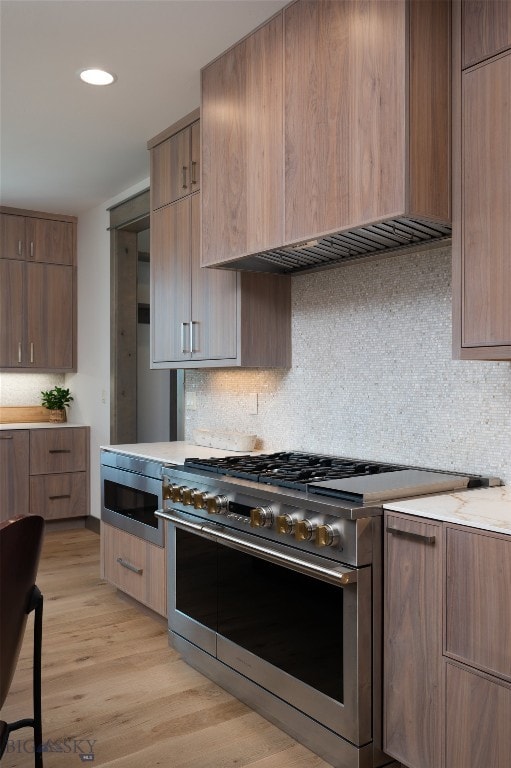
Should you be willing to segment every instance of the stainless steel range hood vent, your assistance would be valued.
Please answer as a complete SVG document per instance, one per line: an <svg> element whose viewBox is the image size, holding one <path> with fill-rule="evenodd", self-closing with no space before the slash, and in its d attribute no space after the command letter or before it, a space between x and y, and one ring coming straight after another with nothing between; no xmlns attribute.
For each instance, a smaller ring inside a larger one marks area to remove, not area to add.
<svg viewBox="0 0 511 768"><path fill-rule="evenodd" d="M241 258L219 266L230 269L288 274L314 271L336 266L347 262L380 254L390 255L397 251L410 250L422 248L425 244L440 245L451 237L451 226L417 218L399 217L377 223L341 232L318 239L304 242L292 246L280 248Z"/></svg>

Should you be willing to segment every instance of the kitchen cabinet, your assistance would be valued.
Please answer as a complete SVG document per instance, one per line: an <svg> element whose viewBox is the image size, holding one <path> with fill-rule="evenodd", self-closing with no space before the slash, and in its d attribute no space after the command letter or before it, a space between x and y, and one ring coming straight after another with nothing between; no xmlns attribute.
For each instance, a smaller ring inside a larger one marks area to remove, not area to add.
<svg viewBox="0 0 511 768"><path fill-rule="evenodd" d="M463 0L462 11L462 67L466 68L507 49L511 48L511 3L507 0Z"/></svg>
<svg viewBox="0 0 511 768"><path fill-rule="evenodd" d="M169 136L168 131L160 134L148 143L148 147L151 151L151 208L155 210L190 194L200 189L200 142L199 123L196 119L192 124L178 131L175 126Z"/></svg>
<svg viewBox="0 0 511 768"><path fill-rule="evenodd" d="M119 589L163 616L167 615L166 576L166 548L157 546L119 529L101 522L102 559L105 579Z"/></svg>
<svg viewBox="0 0 511 768"><path fill-rule="evenodd" d="M0 430L0 522L15 516L28 514L29 510L29 430Z"/></svg>
<svg viewBox="0 0 511 768"><path fill-rule="evenodd" d="M87 516L89 512L89 429L85 427L65 427L61 428L51 427L30 430L30 514L39 514L47 520Z"/></svg>
<svg viewBox="0 0 511 768"><path fill-rule="evenodd" d="M511 751L511 654L510 649L511 623L511 606L509 598L511 579L511 537L446 525L446 543L445 654L448 659L446 666L446 765L467 768L498 768L508 764Z"/></svg>
<svg viewBox="0 0 511 768"><path fill-rule="evenodd" d="M409 768L440 768L444 765L443 738L442 590L442 525L396 513L385 513L384 580L384 751Z"/></svg>
<svg viewBox="0 0 511 768"><path fill-rule="evenodd" d="M76 287L75 244L76 220L67 216L65 221L42 219L43 214L25 216L17 209L2 208L0 215L1 230L0 275L0 368L5 370L22 369L36 371L71 371L76 369L76 303L75 299ZM18 212L11 215L10 209Z"/></svg>
<svg viewBox="0 0 511 768"><path fill-rule="evenodd" d="M0 213L0 234L1 258L12 259L21 259L39 262L72 265L75 233L74 219L68 216L65 220L49 218L52 214L41 214L37 216L26 216L20 210L19 214ZM2 207L1 211L10 210Z"/></svg>
<svg viewBox="0 0 511 768"><path fill-rule="evenodd" d="M259 274L240 274L231 271L202 268L200 262L200 193L194 193L174 202L151 210L151 359L153 368L177 368L242 366L261 367L289 367L291 360L291 327L290 282L287 276Z"/></svg>
<svg viewBox="0 0 511 768"><path fill-rule="evenodd" d="M302 250L301 269L309 264L303 249L312 248L311 267L321 263L320 250L326 263L337 242L315 243L317 239L350 232L346 247L335 252L340 260L383 247L407 246L436 223L443 224L432 237L446 233L450 222L449 83L450 51L450 6L448 2L353 3L346 0L298 0L202 70L201 116L202 136L202 264L281 271L291 268L292 258L280 249L296 245ZM249 258L266 252L266 260Z"/></svg>
<svg viewBox="0 0 511 768"><path fill-rule="evenodd" d="M454 3L453 33L454 39L453 115L453 202L454 206L453 249L453 356L463 359L511 360L511 260L508 255L511 235L511 181L508 171L511 161L511 43L509 39L511 12L509 3ZM462 70L462 52L466 64L491 55L506 45L509 50ZM476 28L474 20L482 15L485 24ZM503 13L508 22L504 23Z"/></svg>

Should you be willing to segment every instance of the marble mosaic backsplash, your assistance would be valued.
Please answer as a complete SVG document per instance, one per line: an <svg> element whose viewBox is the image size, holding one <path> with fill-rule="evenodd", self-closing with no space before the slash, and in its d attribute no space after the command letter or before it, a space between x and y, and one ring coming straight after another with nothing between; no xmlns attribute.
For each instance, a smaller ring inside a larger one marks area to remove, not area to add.
<svg viewBox="0 0 511 768"><path fill-rule="evenodd" d="M511 484L511 363L459 361L451 359L451 253L448 247L435 250L398 256L378 261L353 263L333 270L293 277L292 306L293 362L291 370L192 370L186 372L186 391L195 393L196 410L186 410L185 438L193 442L193 428L229 429L258 434L260 448L266 450L295 449L450 470L496 475ZM257 392L257 414L251 414Z"/></svg>

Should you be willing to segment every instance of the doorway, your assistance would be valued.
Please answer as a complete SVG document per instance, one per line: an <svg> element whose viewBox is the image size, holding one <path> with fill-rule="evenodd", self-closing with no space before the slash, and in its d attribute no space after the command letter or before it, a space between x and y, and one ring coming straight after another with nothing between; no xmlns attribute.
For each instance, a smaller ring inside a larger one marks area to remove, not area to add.
<svg viewBox="0 0 511 768"><path fill-rule="evenodd" d="M183 407L184 371L154 370L150 369L150 240L149 189L110 209L111 259L111 407L110 440L111 444L128 444L144 442L164 442L183 438Z"/></svg>

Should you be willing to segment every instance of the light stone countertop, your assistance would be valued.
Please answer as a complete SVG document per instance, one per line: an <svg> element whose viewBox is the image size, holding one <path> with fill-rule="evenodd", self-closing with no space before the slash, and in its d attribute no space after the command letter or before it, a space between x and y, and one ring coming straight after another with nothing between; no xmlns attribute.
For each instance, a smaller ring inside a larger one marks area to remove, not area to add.
<svg viewBox="0 0 511 768"><path fill-rule="evenodd" d="M475 489L444 494L397 501L384 504L384 509L442 521L455 523L489 531L511 535L511 486L499 486L499 487Z"/></svg>
<svg viewBox="0 0 511 768"><path fill-rule="evenodd" d="M21 430L25 429L27 430L47 428L53 429L54 428L79 427L87 426L88 425L70 422L27 422L21 423L4 423L0 424L0 431L5 430Z"/></svg>
<svg viewBox="0 0 511 768"><path fill-rule="evenodd" d="M173 442L162 442L131 444L111 445L105 445L100 447L103 449L150 460L160 461L164 464L172 464L179 465L183 464L186 458L222 458L226 456L236 456L247 455L247 452L242 452L223 450L207 447L197 445L183 441L177 441ZM260 451L250 452L254 454L260 453Z"/></svg>

